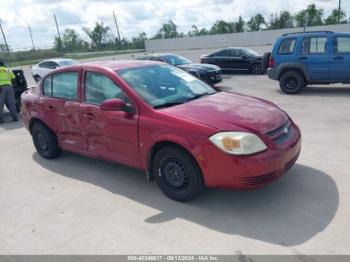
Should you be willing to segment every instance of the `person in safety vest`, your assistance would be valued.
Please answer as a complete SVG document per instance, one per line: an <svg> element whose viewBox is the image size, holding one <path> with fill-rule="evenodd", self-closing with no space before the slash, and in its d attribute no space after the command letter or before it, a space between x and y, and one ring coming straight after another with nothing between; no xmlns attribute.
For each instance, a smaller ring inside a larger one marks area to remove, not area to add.
<svg viewBox="0 0 350 262"><path fill-rule="evenodd" d="M16 109L14 91L12 85L12 80L15 79L15 74L10 69L5 67L5 65L1 60L0 62L0 124L3 123L3 114L4 104L6 103L13 119L13 121L18 121L18 119Z"/></svg>

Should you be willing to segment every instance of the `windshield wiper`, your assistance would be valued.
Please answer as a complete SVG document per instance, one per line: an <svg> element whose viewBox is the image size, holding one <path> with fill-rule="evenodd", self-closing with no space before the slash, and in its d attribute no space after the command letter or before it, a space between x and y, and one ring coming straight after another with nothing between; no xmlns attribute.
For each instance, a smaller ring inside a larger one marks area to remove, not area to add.
<svg viewBox="0 0 350 262"><path fill-rule="evenodd" d="M212 93L207 92L203 92L205 93L197 94L194 96L190 98L185 100L184 102L185 102L197 99L204 96L212 94Z"/></svg>
<svg viewBox="0 0 350 262"><path fill-rule="evenodd" d="M183 104L183 101L171 101L166 103L158 105L157 105L153 107L155 109L167 107L170 107L176 105Z"/></svg>

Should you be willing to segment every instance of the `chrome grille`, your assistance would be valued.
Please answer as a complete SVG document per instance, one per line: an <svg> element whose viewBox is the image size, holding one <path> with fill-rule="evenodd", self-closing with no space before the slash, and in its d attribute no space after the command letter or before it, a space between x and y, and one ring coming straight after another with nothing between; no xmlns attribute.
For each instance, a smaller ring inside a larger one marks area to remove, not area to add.
<svg viewBox="0 0 350 262"><path fill-rule="evenodd" d="M246 185L251 186L257 185L264 184L271 182L279 177L281 173L279 173L281 172L277 170L260 176L247 177L241 178L241 182Z"/></svg>
<svg viewBox="0 0 350 262"><path fill-rule="evenodd" d="M283 143L289 139L293 134L294 130L293 126L291 124L290 120L287 120L283 125L265 134L273 141L274 144L278 145Z"/></svg>

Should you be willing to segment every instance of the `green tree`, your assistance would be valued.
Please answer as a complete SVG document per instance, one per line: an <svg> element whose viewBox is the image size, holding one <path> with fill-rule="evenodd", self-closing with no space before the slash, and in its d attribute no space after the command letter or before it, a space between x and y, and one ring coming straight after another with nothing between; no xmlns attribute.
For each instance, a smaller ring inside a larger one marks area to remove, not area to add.
<svg viewBox="0 0 350 262"><path fill-rule="evenodd" d="M90 39L92 43L93 48L96 48L97 50L101 50L108 41L109 39L109 33L110 29L108 26L104 26L103 22L100 23L96 22L95 27L92 29L91 29L84 27L83 29Z"/></svg>
<svg viewBox="0 0 350 262"><path fill-rule="evenodd" d="M328 25L333 24L338 24L338 18L340 21L340 23L345 23L349 22L347 21L345 12L342 10L340 10L340 19L339 16L339 10L337 9L333 9L335 10L332 10L331 14L326 18L324 22Z"/></svg>
<svg viewBox="0 0 350 262"><path fill-rule="evenodd" d="M241 16L239 16L238 21L233 24L234 30L234 32L244 32L245 22Z"/></svg>
<svg viewBox="0 0 350 262"><path fill-rule="evenodd" d="M161 28L155 36L154 39L167 38L174 38L179 36L179 34L177 31L177 27L175 23L171 20L170 20L166 23L162 24Z"/></svg>
<svg viewBox="0 0 350 262"><path fill-rule="evenodd" d="M212 34L221 34L230 33L234 32L234 30L231 23L229 23L223 20L217 20L213 26L211 27L210 32Z"/></svg>
<svg viewBox="0 0 350 262"><path fill-rule="evenodd" d="M147 34L144 32L140 33L137 37L132 38L131 48L136 49L144 49L145 47L145 40L147 40Z"/></svg>
<svg viewBox="0 0 350 262"><path fill-rule="evenodd" d="M85 51L86 44L81 40L78 34L74 29L69 29L69 28L65 30L63 34L63 45L66 51L72 51L70 52L79 51Z"/></svg>
<svg viewBox="0 0 350 262"><path fill-rule="evenodd" d="M296 14L295 19L297 27L310 26L314 26L321 25L323 24L322 20L323 14L323 9L318 9L315 4L309 4L306 9L300 11Z"/></svg>
<svg viewBox="0 0 350 262"><path fill-rule="evenodd" d="M192 30L191 30L186 34L189 36L197 36L208 35L209 33L209 31L205 28L199 29L196 25L192 25Z"/></svg>
<svg viewBox="0 0 350 262"><path fill-rule="evenodd" d="M251 18L247 23L248 27L250 31L259 31L263 28L261 26L266 24L265 18L259 13L258 14L252 17Z"/></svg>
<svg viewBox="0 0 350 262"><path fill-rule="evenodd" d="M268 27L270 29L277 29L290 28L294 27L294 19L292 15L287 11L284 11L279 14L271 14Z"/></svg>
<svg viewBox="0 0 350 262"><path fill-rule="evenodd" d="M59 37L56 36L54 40L54 49L55 49L60 52L64 51L64 49L62 41Z"/></svg>

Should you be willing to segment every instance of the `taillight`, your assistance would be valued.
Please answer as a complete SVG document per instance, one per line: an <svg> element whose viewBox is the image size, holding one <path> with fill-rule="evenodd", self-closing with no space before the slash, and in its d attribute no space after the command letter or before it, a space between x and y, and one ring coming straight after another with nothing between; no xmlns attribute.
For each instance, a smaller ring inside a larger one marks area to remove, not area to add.
<svg viewBox="0 0 350 262"><path fill-rule="evenodd" d="M275 61L273 57L271 56L270 55L269 62L269 68L271 68L275 65Z"/></svg>

